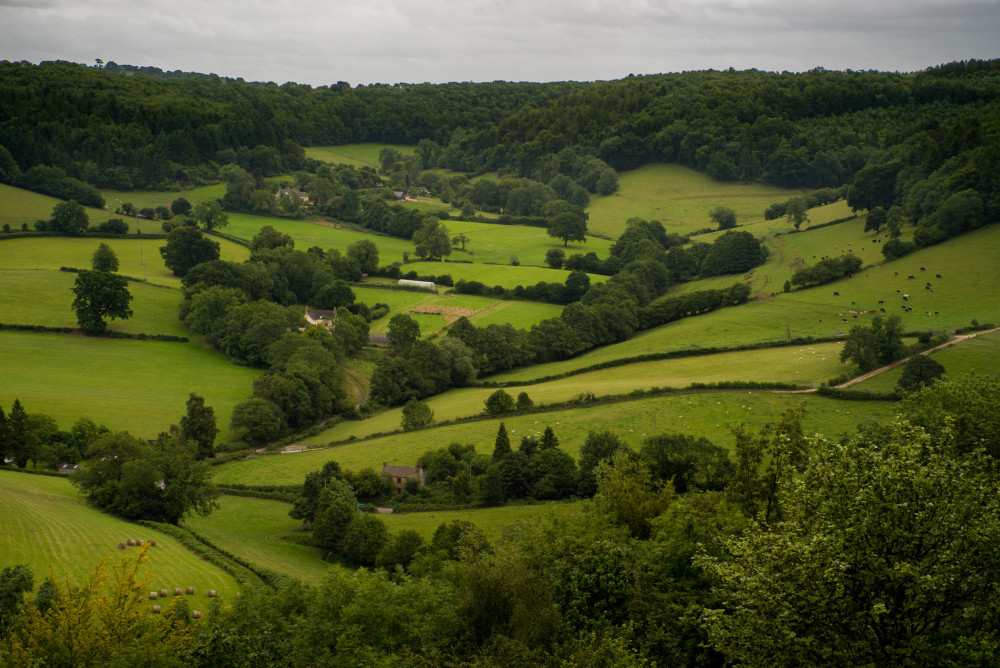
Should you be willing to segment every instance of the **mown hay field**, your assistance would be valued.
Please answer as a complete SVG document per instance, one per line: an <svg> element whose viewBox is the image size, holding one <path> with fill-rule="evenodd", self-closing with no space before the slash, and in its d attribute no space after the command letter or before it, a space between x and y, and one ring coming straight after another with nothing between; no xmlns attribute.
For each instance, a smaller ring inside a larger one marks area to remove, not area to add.
<svg viewBox="0 0 1000 668"><path fill-rule="evenodd" d="M191 553L172 537L120 519L91 508L67 479L32 475L0 470L0 565L26 564L33 570L36 586L50 574L50 565L58 580L67 574L74 583L81 583L99 561L110 558L116 560L124 553L116 545L131 538L141 540L155 539L157 544L149 549L150 590L194 586L197 594L185 597L191 608L198 609L208 605L206 590L215 588L222 597L235 595L240 589L234 578L220 568Z"/></svg>
<svg viewBox="0 0 1000 668"><path fill-rule="evenodd" d="M77 418L86 416L115 430L125 430L144 438L154 438L184 415L186 402L191 391L201 395L215 410L221 440L227 439L233 406L249 397L253 379L260 374L259 370L235 366L215 352L195 343L160 342L92 337L82 335L4 331L0 335L0 366L4 371L4 381L0 389L0 404L8 406L18 397L28 412L50 414L63 429L68 429Z"/></svg>
<svg viewBox="0 0 1000 668"><path fill-rule="evenodd" d="M413 465L422 453L456 442L475 445L478 452L491 454L499 424L504 421L514 445L525 435L541 433L547 425L552 427L566 452L576 457L589 431L614 431L637 450L644 436L656 433L677 432L705 437L722 447L731 448L733 439L728 427L744 422L754 429L777 418L783 410L805 402L807 413L802 425L808 434L816 432L831 436L851 431L860 423L872 420L885 420L894 414L892 403L867 401L857 402L828 399L812 394L783 394L760 391L720 391L683 393L600 405L588 404L556 411L507 416L396 434L293 454L268 455L227 463L215 468L215 478L219 483L256 485L301 484L307 472L320 469L325 461L336 460L348 469L357 470L366 467L380 468L383 462ZM317 444L350 435L352 425L361 436L363 423L349 422L302 442Z"/></svg>

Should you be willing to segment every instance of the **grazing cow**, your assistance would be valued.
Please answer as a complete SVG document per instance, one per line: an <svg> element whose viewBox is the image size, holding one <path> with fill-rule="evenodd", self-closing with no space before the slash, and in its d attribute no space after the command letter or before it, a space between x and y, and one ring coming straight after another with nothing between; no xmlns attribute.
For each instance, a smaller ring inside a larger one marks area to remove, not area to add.
<svg viewBox="0 0 1000 668"><path fill-rule="evenodd" d="M884 300L879 300L878 304L883 304L885 303Z"/></svg>
<svg viewBox="0 0 1000 668"><path fill-rule="evenodd" d="M846 318L842 318L843 323L844 322L847 322L847 319Z"/></svg>
<svg viewBox="0 0 1000 668"><path fill-rule="evenodd" d="M885 312L885 308L881 306L880 311L884 313Z"/></svg>
<svg viewBox="0 0 1000 668"><path fill-rule="evenodd" d="M939 274L936 274L937 279L938 278L942 278L943 277Z"/></svg>
<svg viewBox="0 0 1000 668"><path fill-rule="evenodd" d="M915 276L911 275L910 276L909 274L908 279L915 279Z"/></svg>
<svg viewBox="0 0 1000 668"><path fill-rule="evenodd" d="M920 267L920 271L926 271L925 267Z"/></svg>
<svg viewBox="0 0 1000 668"><path fill-rule="evenodd" d="M834 291L836 292L832 293L835 295L833 296L839 296L839 292Z"/></svg>

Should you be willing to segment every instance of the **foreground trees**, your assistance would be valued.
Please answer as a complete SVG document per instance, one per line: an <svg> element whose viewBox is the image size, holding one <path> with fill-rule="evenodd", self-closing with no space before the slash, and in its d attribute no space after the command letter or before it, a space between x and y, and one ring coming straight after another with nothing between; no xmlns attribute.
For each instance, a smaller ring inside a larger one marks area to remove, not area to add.
<svg viewBox="0 0 1000 668"><path fill-rule="evenodd" d="M965 665L981 652L995 653L998 641L996 612L1000 603L1000 499L992 492L1000 483L995 463L978 453L958 459L950 455L948 439L934 441L921 429L902 421L888 426L867 428L843 443L817 441L817 454L802 478L789 483L784 522L756 528L727 542L728 557L701 556L699 563L713 576L722 605L706 614L710 641L733 661L754 665Z"/></svg>

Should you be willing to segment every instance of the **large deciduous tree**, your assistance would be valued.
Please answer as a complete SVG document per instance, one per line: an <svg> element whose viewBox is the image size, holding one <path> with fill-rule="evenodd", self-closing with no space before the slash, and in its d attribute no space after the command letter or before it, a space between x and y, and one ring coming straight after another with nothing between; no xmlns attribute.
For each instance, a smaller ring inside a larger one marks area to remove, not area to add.
<svg viewBox="0 0 1000 668"><path fill-rule="evenodd" d="M564 211L551 217L548 221L548 228L547 232L549 236L560 239L564 241L564 246L568 245L569 240L586 242L587 225L587 221L584 215L575 211Z"/></svg>
<svg viewBox="0 0 1000 668"><path fill-rule="evenodd" d="M420 228L415 231L412 238L415 245L415 251L418 257L434 260L451 254L452 250L447 228L440 224L440 220L433 217L426 217Z"/></svg>
<svg viewBox="0 0 1000 668"><path fill-rule="evenodd" d="M159 249L165 265L176 275L184 276L195 266L202 263L220 259L220 246L218 242L205 238L197 228L185 225L177 227L171 230L168 236L166 245Z"/></svg>
<svg viewBox="0 0 1000 668"><path fill-rule="evenodd" d="M84 208L76 200L72 200L55 205L52 212L51 223L54 229L68 235L80 235L87 231L89 224L89 218Z"/></svg>
<svg viewBox="0 0 1000 668"><path fill-rule="evenodd" d="M854 362L863 374L882 365L888 364L904 356L905 348L902 342L902 328L901 317L894 315L887 317L877 315L869 327L859 325L853 327L846 338L845 343L840 355L841 362Z"/></svg>
<svg viewBox="0 0 1000 668"><path fill-rule="evenodd" d="M718 206L709 213L710 220L716 224L719 230L724 230L733 228L737 226L736 212L731 208L723 206Z"/></svg>
<svg viewBox="0 0 1000 668"><path fill-rule="evenodd" d="M119 261L117 256L111 247L102 242L95 251L92 256L92 269L96 271L115 272L119 269Z"/></svg>
<svg viewBox="0 0 1000 668"><path fill-rule="evenodd" d="M129 292L126 279L113 273L102 271L83 271L78 272L73 290L75 297L72 306L77 316L78 325L89 334L99 334L105 331L107 326L106 318L114 318L128 319L133 313L129 305L133 298Z"/></svg>

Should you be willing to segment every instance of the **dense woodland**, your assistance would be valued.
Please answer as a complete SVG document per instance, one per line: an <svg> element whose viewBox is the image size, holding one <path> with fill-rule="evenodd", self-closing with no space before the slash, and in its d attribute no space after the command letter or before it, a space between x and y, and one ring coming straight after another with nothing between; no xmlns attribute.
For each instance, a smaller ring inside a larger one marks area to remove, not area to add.
<svg viewBox="0 0 1000 668"><path fill-rule="evenodd" d="M124 568L69 589L13 567L0 573L0 661L54 665L621 665L992 665L1000 652L998 521L997 484L996 380L976 377L924 388L922 376L901 391L900 418L892 424L868 425L837 440L802 436L802 409L791 409L756 432L734 427L732 461L719 444L680 435L651 437L635 452L612 432L590 433L577 461L562 451L552 430L514 445L501 423L492 455L455 442L422 455L429 483L419 499L491 506L523 499L581 499L571 511L512 529L494 545L471 523L443 525L429 542L406 530L392 537L374 514L359 512L357 502L386 492L374 471L345 472L334 462L307 476L290 514L312 529L312 542L330 556L370 570L336 572L316 587L269 577L193 625L182 602L152 618L136 598L146 587ZM888 260L1000 219L1000 61L967 61L913 73L716 71L644 76L604 82L285 86L120 65L0 63L0 181L69 200L27 234L86 234L89 224L80 204L104 205L99 189L161 189L224 181L226 196L194 207L183 199L139 215L163 220L165 265L183 280L182 322L233 362L265 369L232 416L240 448L270 442L352 410L343 387L343 364L367 342L368 322L390 310L383 304L358 304L349 284L367 273L400 278L406 267L380 267L376 244L363 240L344 250L296 249L292 238L268 226L252 239L246 262L224 262L209 234L226 225L226 211L319 216L413 241L418 258L440 259L452 250L441 216L386 203L393 190L426 189L470 218L499 213L498 223L538 225L563 242L585 239L588 198L616 192L618 172L652 162L682 163L720 179L819 189L766 211L800 225L806 207L843 198L874 228L892 232L882 252ZM667 295L669 287L694 279L740 274L765 262L766 249L722 207L711 215L722 233L710 244L671 234L657 220L629 219L605 258L550 250L546 264L572 270L565 282L510 288L458 280L456 292L558 303L564 311L527 329L458 319L438 341L421 340L417 322L399 313L388 323L391 352L374 365L367 412L404 403L403 429L426 427L434 418L421 399L505 370L562 360L675 320L748 301L747 284ZM209 511L217 493L203 459L214 449L215 414L193 393L180 425L151 442L80 421L49 454L94 460L75 482L94 505L125 518L177 523L187 511ZM876 317L871 328L853 328L841 357L864 370L904 356L900 319ZM307 160L303 147L352 142L416 144L414 158L384 148L378 170ZM23 406L16 401L8 416L0 410L0 450L21 468L44 452ZM818 285L857 271L861 261L825 258L798 271L785 288ZM129 317L127 283L95 255L93 271L79 271L77 301L93 305L87 280L117 281L119 302L110 316ZM498 391L486 402L486 415L501 416L531 409L531 398ZM303 326L304 305L341 311L336 329ZM90 639L62 641L83 619L98 631ZM275 177L290 178L309 198L279 193ZM494 171L500 178L472 182L467 175ZM899 238L903 224L915 226L912 241ZM88 329L104 331L99 308Z"/></svg>

